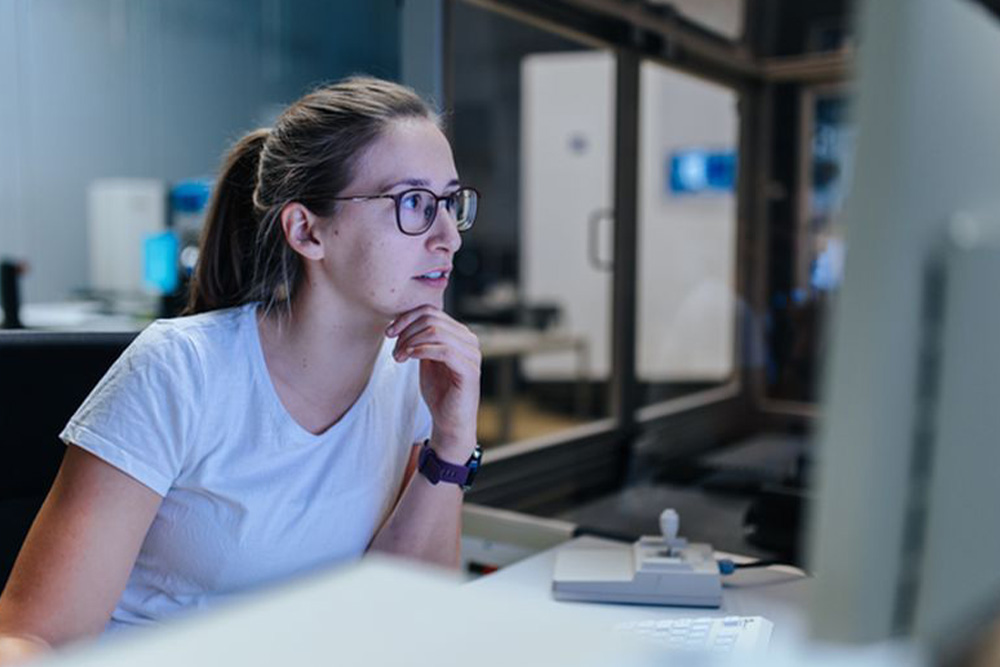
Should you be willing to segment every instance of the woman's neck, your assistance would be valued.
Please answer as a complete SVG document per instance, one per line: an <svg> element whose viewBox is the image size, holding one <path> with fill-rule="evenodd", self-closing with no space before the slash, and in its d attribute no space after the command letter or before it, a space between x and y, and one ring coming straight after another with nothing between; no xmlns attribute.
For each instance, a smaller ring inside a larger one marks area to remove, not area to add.
<svg viewBox="0 0 1000 667"><path fill-rule="evenodd" d="M359 398L370 378L384 338L384 329L389 321L381 322L371 317L363 317L330 303L320 304L311 301L308 293L300 294L289 311L258 316L258 325L263 352L270 378L285 408L302 427L313 433L321 433L338 421Z"/></svg>

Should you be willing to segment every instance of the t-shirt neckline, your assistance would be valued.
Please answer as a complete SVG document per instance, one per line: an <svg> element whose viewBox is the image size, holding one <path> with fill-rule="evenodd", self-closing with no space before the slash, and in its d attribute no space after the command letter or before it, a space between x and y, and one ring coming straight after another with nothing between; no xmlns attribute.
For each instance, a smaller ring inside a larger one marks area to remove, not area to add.
<svg viewBox="0 0 1000 667"><path fill-rule="evenodd" d="M298 436L310 442L319 442L348 427L365 408L374 390L375 379L379 373L384 360L384 340L381 346L370 376L363 390L357 399L340 418L320 433L314 434L299 423L288 411L281 399L270 375L264 355L257 316L260 303L251 303L244 307L244 324L248 327L251 345L254 351L254 366L259 375L271 402L282 421L295 431Z"/></svg>

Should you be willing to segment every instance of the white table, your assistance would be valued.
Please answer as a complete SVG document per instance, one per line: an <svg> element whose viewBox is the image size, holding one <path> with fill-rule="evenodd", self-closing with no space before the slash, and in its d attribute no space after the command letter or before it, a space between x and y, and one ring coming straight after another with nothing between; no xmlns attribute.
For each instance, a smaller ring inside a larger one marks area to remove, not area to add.
<svg viewBox="0 0 1000 667"><path fill-rule="evenodd" d="M610 630L616 622L638 618L724 614L763 615L775 623L768 654L742 663L754 667L926 667L926 663L903 651L876 649L841 649L835 653L794 641L801 624L804 594L809 582L780 573L755 573L756 580L726 590L722 610L702 610L555 602L548 591L556 552L553 548L472 583L457 585L452 575L375 555L355 565L316 573L159 627L103 642L83 644L63 650L40 664L50 667L159 667L232 665L269 667L274 664L319 667L335 664L395 667L401 665L504 667L647 667L689 663L673 660L637 641L627 645ZM560 548L594 547L608 541L578 537Z"/></svg>
<svg viewBox="0 0 1000 667"><path fill-rule="evenodd" d="M719 609L564 602L555 600L551 593L551 582L557 552L561 549L588 548L621 544L609 540L592 537L578 537L560 546L547 550L467 584L468 588L484 593L491 591L511 592L534 605L543 613L545 609L555 609L567 605L587 608L588 614L605 619L610 627L621 621L656 618L722 616L762 616L775 623L770 647L786 647L801 644L806 636L805 613L809 579L796 569L777 566L768 568L739 571L724 580L723 604ZM719 553L720 557L740 558L729 554Z"/></svg>
<svg viewBox="0 0 1000 667"><path fill-rule="evenodd" d="M463 587L476 593L473 598L513 595L532 610L532 618L561 617L560 611L573 610L572 621L593 628L611 628L623 621L662 618L721 616L763 616L775 624L767 652L761 656L741 658L737 664L756 667L927 667L932 664L921 648L903 641L890 641L869 645L832 645L809 641L806 624L807 600L810 594L810 579L794 568L780 566L740 571L724 580L723 605L718 609L565 602L553 600L551 593L551 582L557 553L560 549L589 548L622 544L608 540L591 537L578 537L467 584ZM649 664L689 664L658 654ZM747 559L722 552L716 552L719 558ZM614 661L607 664L620 665L629 663Z"/></svg>

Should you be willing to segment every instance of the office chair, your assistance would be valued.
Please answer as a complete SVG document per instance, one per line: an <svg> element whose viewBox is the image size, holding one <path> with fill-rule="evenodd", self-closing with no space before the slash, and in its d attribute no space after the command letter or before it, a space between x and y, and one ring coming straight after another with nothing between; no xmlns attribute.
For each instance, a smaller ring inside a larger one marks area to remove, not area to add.
<svg viewBox="0 0 1000 667"><path fill-rule="evenodd" d="M57 436L68 420L114 361L136 336L136 332L109 333L77 332L0 331L0 473L0 589L5 584L21 544L55 477L66 449Z"/></svg>

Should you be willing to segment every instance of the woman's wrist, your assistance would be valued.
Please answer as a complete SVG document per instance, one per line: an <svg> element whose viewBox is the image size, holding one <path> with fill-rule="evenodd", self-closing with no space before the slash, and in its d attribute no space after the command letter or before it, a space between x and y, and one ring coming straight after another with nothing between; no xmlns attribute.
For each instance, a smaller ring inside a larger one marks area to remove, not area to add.
<svg viewBox="0 0 1000 667"><path fill-rule="evenodd" d="M457 436L451 436L432 434L429 445L434 451L439 460L456 465L465 465L472 455L477 443L475 435Z"/></svg>

